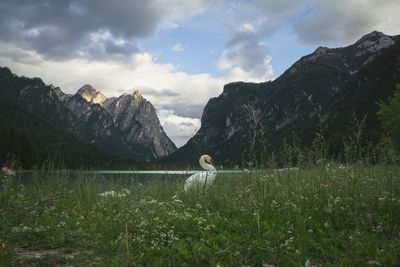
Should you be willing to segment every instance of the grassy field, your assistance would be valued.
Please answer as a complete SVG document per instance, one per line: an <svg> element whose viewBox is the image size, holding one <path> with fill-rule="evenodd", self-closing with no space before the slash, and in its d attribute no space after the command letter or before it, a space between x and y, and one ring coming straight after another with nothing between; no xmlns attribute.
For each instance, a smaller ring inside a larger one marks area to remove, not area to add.
<svg viewBox="0 0 400 267"><path fill-rule="evenodd" d="M0 207L0 266L7 266L400 266L400 170L398 166L345 166L327 165L282 172L272 170L242 175L217 176L215 183L207 190L200 190L185 194L182 189L185 177L173 177L141 183L131 180L113 180L85 176L67 180L65 172L42 173L37 171L30 180L21 182L18 175L14 177L1 176ZM98 194L111 190L115 192L104 196Z"/></svg>

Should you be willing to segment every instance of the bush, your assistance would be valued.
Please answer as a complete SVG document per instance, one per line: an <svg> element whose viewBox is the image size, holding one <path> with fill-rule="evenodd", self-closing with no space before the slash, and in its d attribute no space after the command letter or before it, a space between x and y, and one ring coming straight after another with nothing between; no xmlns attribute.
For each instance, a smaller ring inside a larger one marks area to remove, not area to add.
<svg viewBox="0 0 400 267"><path fill-rule="evenodd" d="M398 84L395 89L393 97L389 98L387 102L379 102L378 104L380 108L378 112L378 117L381 122L386 135L390 138L397 151L400 151L400 84Z"/></svg>

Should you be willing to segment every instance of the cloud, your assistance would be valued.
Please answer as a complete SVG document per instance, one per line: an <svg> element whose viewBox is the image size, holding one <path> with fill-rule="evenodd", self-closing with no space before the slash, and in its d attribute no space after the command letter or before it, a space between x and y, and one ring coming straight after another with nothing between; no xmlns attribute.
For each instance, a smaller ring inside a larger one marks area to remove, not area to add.
<svg viewBox="0 0 400 267"><path fill-rule="evenodd" d="M373 0L350 0L346 1L326 0L283 0L279 1L267 0L239 0L230 5L227 14L227 24L234 27L236 33L232 40L232 29L227 31L231 34L231 42L235 40L241 40L247 37L244 31L240 31L236 30L240 28L240 23L249 22L253 24L254 31L261 39L265 39L278 31L284 25L292 27L300 40L304 44L316 46L321 45L345 45L354 42L363 35L372 31L377 30L391 35L395 35L399 34L400 24L400 18L399 14L400 8L398 0L383 0L378 2Z"/></svg>
<svg viewBox="0 0 400 267"><path fill-rule="evenodd" d="M178 43L174 45L171 49L171 51L176 52L183 52L185 48L184 47L182 44Z"/></svg>
<svg viewBox="0 0 400 267"><path fill-rule="evenodd" d="M174 137L175 144L179 147L185 144L189 138L193 136L201 126L200 120L197 118L184 117L176 115L173 110L160 110L158 113L158 117L160 118L161 124L164 129L169 135Z"/></svg>
<svg viewBox="0 0 400 267"><path fill-rule="evenodd" d="M228 72L226 79L259 82L273 79L276 77L271 63L272 59L269 49L269 39L281 29L283 25L289 25L295 23L304 10L310 0L284 0L280 1L268 0L236 0L238 1L225 2L224 13L225 18L224 22L227 39L225 45L225 49L217 63L217 67Z"/></svg>
<svg viewBox="0 0 400 267"><path fill-rule="evenodd" d="M215 1L197 0L151 0L143 1L121 0L112 1L106 0L87 0L77 1L73 0L57 1L50 0L22 1L5 0L0 2L0 41L9 43L13 43L22 48L32 50L45 57L59 59L70 59L76 57L98 59L105 56L116 54L122 54L127 55L138 52L135 42L137 38L144 38L155 34L158 29L172 25L178 25L187 19L205 10L205 9Z"/></svg>
<svg viewBox="0 0 400 267"><path fill-rule="evenodd" d="M249 81L261 81L275 78L271 63L272 59L268 47L268 39L277 34L283 25L292 29L300 42L308 46L326 45L331 46L343 46L354 42L365 34L375 30L394 35L399 34L400 25L399 6L397 0L383 0L378 3L373 0L351 0L347 1L323 0L284 0L280 1L264 0L240 0L226 3L225 24L227 35L225 50L219 60L217 65L219 69L228 71L228 76L234 79Z"/></svg>
<svg viewBox="0 0 400 267"><path fill-rule="evenodd" d="M278 24L282 21L294 18L301 12L304 6L307 2L307 0L282 0L278 1L270 0L251 0L251 5L255 7L258 11L264 15L268 23L274 24Z"/></svg>
<svg viewBox="0 0 400 267"><path fill-rule="evenodd" d="M268 48L265 44L261 42L260 37L255 32L251 31L247 28L244 28L241 32L232 34L232 38L228 41L226 50L225 50L218 63L219 69L227 69L231 70L231 75L237 78L238 74L233 73L243 73L239 76L245 76L245 80L258 81L264 81L273 78L274 75L272 67L270 63L271 57L269 54ZM249 28L250 24L247 24Z"/></svg>
<svg viewBox="0 0 400 267"><path fill-rule="evenodd" d="M248 7L245 2L240 2L237 6L233 6L231 10L227 13L225 23L227 34L227 39L225 45L225 49L219 60L217 65L219 69L228 71L228 77L234 80L240 80L257 82L269 80L274 78L274 73L271 64L271 57L267 46L264 41L264 35L269 29L268 25L265 23L266 19L254 6Z"/></svg>
<svg viewBox="0 0 400 267"><path fill-rule="evenodd" d="M146 95L150 95L154 97L176 97L180 95L180 93L175 91L171 89L158 89L158 90L150 88L143 88L142 91L143 89L146 93Z"/></svg>
<svg viewBox="0 0 400 267"><path fill-rule="evenodd" d="M374 30L382 31L387 34L399 34L400 25L399 4L398 0L383 0L378 2L371 0L325 1L311 0L310 12L303 18L299 22L295 27L299 39L305 43L316 45L335 43L352 43L363 35Z"/></svg>

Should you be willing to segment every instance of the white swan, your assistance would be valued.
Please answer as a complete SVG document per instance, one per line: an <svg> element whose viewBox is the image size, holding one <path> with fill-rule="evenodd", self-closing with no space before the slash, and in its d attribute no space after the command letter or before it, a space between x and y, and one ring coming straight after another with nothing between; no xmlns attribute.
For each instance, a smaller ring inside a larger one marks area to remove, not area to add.
<svg viewBox="0 0 400 267"><path fill-rule="evenodd" d="M201 189L204 186L208 186L212 184L216 177L216 170L214 166L212 165L213 161L211 157L208 155L202 155L199 160L199 163L202 168L206 170L207 171L200 171L195 173L187 179L184 186L184 190L187 191L192 188L196 188L198 185Z"/></svg>

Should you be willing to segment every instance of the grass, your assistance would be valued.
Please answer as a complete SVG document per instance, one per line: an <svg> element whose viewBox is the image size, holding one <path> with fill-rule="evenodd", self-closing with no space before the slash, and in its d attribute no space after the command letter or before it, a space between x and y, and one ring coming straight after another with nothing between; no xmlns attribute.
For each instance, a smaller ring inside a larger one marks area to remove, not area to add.
<svg viewBox="0 0 400 267"><path fill-rule="evenodd" d="M185 194L182 189L185 177L174 177L139 183L131 180L112 180L99 177L80 177L68 180L64 171L50 173L36 172L29 181L22 181L17 177L1 177L0 206L0 266L7 266L174 266L400 266L400 168L396 166L347 166L323 164L304 169L281 172L271 170L243 175L218 176L214 184L207 190L200 190ZM25 253L53 251L38 257L24 257ZM112 190L114 195L102 196L98 194Z"/></svg>

